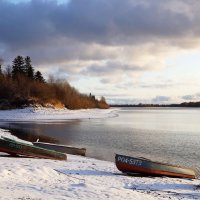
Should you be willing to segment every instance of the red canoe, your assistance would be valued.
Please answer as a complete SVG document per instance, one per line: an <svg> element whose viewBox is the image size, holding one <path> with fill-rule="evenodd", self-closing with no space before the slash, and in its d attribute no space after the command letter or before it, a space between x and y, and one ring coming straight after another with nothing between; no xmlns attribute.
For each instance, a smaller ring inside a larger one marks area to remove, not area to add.
<svg viewBox="0 0 200 200"><path fill-rule="evenodd" d="M196 178L196 175L193 169L185 168L168 164L164 163L157 162L153 161L143 158L138 158L132 157L116 154L115 159L116 165L119 170L128 174L139 173L148 175L161 176L179 177L184 178L192 178L192 179Z"/></svg>

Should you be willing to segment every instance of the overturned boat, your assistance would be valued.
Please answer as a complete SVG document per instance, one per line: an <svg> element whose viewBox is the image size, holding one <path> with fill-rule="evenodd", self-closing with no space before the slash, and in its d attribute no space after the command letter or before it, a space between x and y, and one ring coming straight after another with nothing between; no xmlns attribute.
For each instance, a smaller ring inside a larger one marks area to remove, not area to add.
<svg viewBox="0 0 200 200"><path fill-rule="evenodd" d="M69 146L59 144L49 143L41 142L37 141L32 143L35 144L33 145L40 147L48 149L53 150L64 153L69 154L78 155L85 156L86 152L86 149L84 148L80 148Z"/></svg>
<svg viewBox="0 0 200 200"><path fill-rule="evenodd" d="M115 159L116 165L119 170L125 173L130 174L140 173L142 174L154 176L166 176L175 177L188 178L195 179L196 177L194 170L187 168L177 166L168 164L166 163L156 162L148 159L135 157L131 157L123 155L116 154Z"/></svg>
<svg viewBox="0 0 200 200"><path fill-rule="evenodd" d="M66 160L67 158L66 154L59 152L43 148L37 147L33 145L23 142L19 142L15 140L9 139L11 138L1 137L0 140L0 152L9 153L7 154L16 155L21 155L31 157L44 158L49 159L62 160Z"/></svg>

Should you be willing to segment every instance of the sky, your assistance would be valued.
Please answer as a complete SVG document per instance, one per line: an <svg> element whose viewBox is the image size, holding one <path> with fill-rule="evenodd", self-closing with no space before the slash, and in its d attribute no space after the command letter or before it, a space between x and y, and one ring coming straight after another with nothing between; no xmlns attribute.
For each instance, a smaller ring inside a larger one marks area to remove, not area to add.
<svg viewBox="0 0 200 200"><path fill-rule="evenodd" d="M139 103L157 103L161 104L176 103L200 100L200 13L200 0L194 0L108 0L4 0L0 0L0 57L4 59L4 66L12 62L13 58L19 55L31 57L34 67L42 72L46 79L51 75L61 79L65 79L73 86L82 93L88 94L91 93L97 97L104 96L108 103L138 104Z"/></svg>

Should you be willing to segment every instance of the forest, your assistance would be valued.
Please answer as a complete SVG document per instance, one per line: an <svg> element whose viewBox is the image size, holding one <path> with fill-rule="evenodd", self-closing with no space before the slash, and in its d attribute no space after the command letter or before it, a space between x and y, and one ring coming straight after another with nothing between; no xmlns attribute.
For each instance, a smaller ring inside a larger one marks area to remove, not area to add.
<svg viewBox="0 0 200 200"><path fill-rule="evenodd" d="M94 108L98 108L105 109L110 107L106 102L105 98L101 97L99 100L95 98L95 96L91 94L87 95L85 94L81 94L78 90L73 87L65 80L59 80L52 76L46 81L40 71L36 71L32 64L31 58L28 56L25 57L21 56L16 56L13 61L11 65L3 66L3 59L0 59L0 109L9 109L40 105L46 107L51 106L57 108L79 109Z"/></svg>

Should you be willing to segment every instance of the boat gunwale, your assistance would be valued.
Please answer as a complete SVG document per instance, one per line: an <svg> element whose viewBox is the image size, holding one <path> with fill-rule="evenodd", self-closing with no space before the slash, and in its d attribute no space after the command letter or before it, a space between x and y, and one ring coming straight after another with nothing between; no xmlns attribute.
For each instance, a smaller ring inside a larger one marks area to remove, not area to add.
<svg viewBox="0 0 200 200"><path fill-rule="evenodd" d="M197 177L196 173L193 169L185 167L178 166L169 164L170 163L165 163L149 160L151 159L147 159L139 157L134 157L118 154L115 155L115 160L117 168L121 171L128 173L128 171L124 171L119 169L118 166L119 164L117 163L122 163L124 165L130 166L140 169L138 168L142 168L143 170L143 172L135 172L137 173L144 173L145 169L150 169L151 172L147 173L147 174L151 174L152 170L153 171L155 172L156 171L164 172L168 173L169 171L162 169L158 169L147 167L142 166L132 165L131 164L119 161L117 159L118 156L121 156L125 158L140 160L147 162L150 164L152 163L154 164L158 164L163 166L175 168L174 169L184 170L188 170L188 173L184 172L178 172L170 171L170 173L174 174L185 175L192 178L196 178ZM152 174L156 174L160 175L157 173L152 173ZM135 173L134 172L130 172L133 173Z"/></svg>
<svg viewBox="0 0 200 200"><path fill-rule="evenodd" d="M42 144L51 146L55 146L67 148L73 148L79 150L86 150L86 148L82 148L70 146L62 144L49 143L45 142L33 142L33 145L38 144Z"/></svg>
<svg viewBox="0 0 200 200"><path fill-rule="evenodd" d="M135 157L127 156L119 154L116 154L115 159L117 155L118 156L121 156L126 157L132 159L136 159L145 161L151 163L157 164L161 164L165 166L174 167L184 169L193 170L191 168L183 166L184 167L177 165L171 164L164 162L154 161L150 159L148 159L141 157Z"/></svg>

